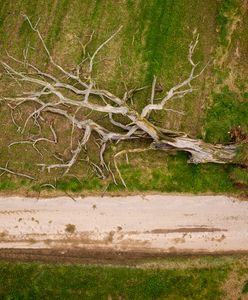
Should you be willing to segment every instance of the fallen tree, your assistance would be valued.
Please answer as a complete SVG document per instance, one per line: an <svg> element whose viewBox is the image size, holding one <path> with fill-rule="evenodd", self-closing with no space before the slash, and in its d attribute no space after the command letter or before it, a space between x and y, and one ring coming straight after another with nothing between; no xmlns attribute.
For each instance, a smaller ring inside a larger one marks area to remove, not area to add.
<svg viewBox="0 0 248 300"><path fill-rule="evenodd" d="M45 122L48 115L54 114L64 119L70 124L72 133L76 128L81 132L81 136L75 141L71 143L74 147L71 152L71 156L68 160L52 155L57 160L54 164L42 163L37 163L43 170L62 169L66 175L78 160L83 150L85 158L99 176L103 178L108 174L113 175L113 180L118 183L111 169L111 163L105 161L104 154L109 142L118 142L126 140L143 139L149 141L149 146L145 148L131 149L126 149L114 154L113 163L122 182L125 185L117 164L117 159L120 155L148 150L165 151L178 150L190 153L189 163L234 163L237 149L236 144L226 145L216 145L207 143L200 139L192 138L185 133L173 131L158 127L150 119L151 112L165 110L180 114L181 112L167 108L167 103L177 98L182 98L186 95L193 92L192 82L202 74L206 67L197 72L198 64L194 62L193 55L199 40L199 36L195 35L193 41L189 44L188 61L191 66L191 70L187 78L173 87L158 101L156 97L157 79L154 75L149 102L140 112L136 109L130 100L132 96L147 87L137 88L126 91L121 98L106 89L99 88L92 75L96 57L101 49L115 37L121 29L121 27L99 46L91 56L86 50L93 37L93 33L87 43L83 47L85 56L80 64L76 66L75 71L68 71L56 62L50 53L37 26L32 24L29 18L24 16L32 29L37 35L49 59L51 66L56 70L55 74L45 72L27 60L27 52L24 51L24 59L20 60L7 53L8 57L14 62L15 67L3 60L1 63L7 74L13 78L19 86L24 82L30 89L15 97L1 97L2 101L6 101L12 112L24 105L29 105L31 111L25 121L21 126L17 124L15 119L11 113L12 120L22 134L26 132L30 123L40 128L40 136L35 138L31 136L26 140L15 141L9 144L9 148L19 144L30 144L41 155L38 145L41 141L55 145L58 141L55 128L50 124L50 128L53 138L43 137L41 122ZM99 146L99 164L91 162L87 154L87 145L90 139L95 139ZM95 112L108 116L109 123L115 130L110 130L89 116L91 112ZM5 167L4 172L11 172ZM125 118L125 122L119 120ZM21 68L16 67L17 63Z"/></svg>

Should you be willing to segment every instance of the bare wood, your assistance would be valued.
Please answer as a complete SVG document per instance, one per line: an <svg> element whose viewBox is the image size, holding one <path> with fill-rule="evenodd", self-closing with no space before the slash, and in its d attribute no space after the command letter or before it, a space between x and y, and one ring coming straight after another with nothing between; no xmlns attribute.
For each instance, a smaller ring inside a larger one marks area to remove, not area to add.
<svg viewBox="0 0 248 300"><path fill-rule="evenodd" d="M1 170L10 174L17 176L26 178L31 180L35 180L36 179L32 176L25 174L13 171L8 168L4 167L0 167L0 171Z"/></svg>
<svg viewBox="0 0 248 300"><path fill-rule="evenodd" d="M121 27L96 48L92 55L85 58L76 68L76 75L67 71L53 59L36 24L34 26L28 17L24 16L32 29L37 35L52 65L62 72L62 79L49 73L44 72L27 60L29 44L24 53L24 61L15 58L8 53L6 54L10 59L23 68L28 69L32 73L16 69L4 61L0 61L8 75L21 87L24 81L32 86L31 90L15 97L2 97L1 100L6 101L11 109L11 118L14 125L20 130L20 126L15 121L12 111L21 109L23 104L29 104L32 110L22 125L22 133L24 133L29 122L40 128L40 138L31 137L27 140L15 141L11 142L9 147L20 144L30 144L41 154L36 144L40 142L47 142L55 145L58 141L54 128L50 126L53 137L52 139L42 136L40 121L45 121L47 114L54 114L68 122L71 127L71 146L76 145L68 162L53 153L52 157L56 158L56 163L51 164L37 163L49 172L53 169L65 169L63 176L66 175L79 159L80 153L86 148L88 141L92 138L99 147L99 163L92 162L87 155L85 160L99 177L106 178L105 173L110 174L117 185L115 176L111 169L110 162L105 162L104 154L110 141L118 143L125 140L146 139L150 145L146 148L126 149L114 154L113 161L116 171L123 185L127 186L118 167L117 158L124 153L128 162L128 153L136 153L149 150L179 150L188 152L191 156L189 163L205 163L209 162L220 163L235 163L236 145L212 145L181 132L175 132L165 128L161 128L152 123L148 118L153 111L162 110L179 114L185 114L167 106L168 102L178 98L182 98L186 95L193 92L192 82L202 74L208 64L197 73L198 63L194 63L193 56L199 40L199 34L195 36L189 46L188 59L191 69L188 77L170 88L168 92L159 99L156 99L156 85L157 79L155 75L152 83L149 103L139 112L127 101L137 92L141 91L148 86L126 90L122 98L104 88L99 88L97 83L91 77L96 56L120 31ZM102 114L102 118L108 117L112 130L108 126L104 127L101 122L90 118L92 111ZM80 68L85 63L89 73L82 80L80 77ZM76 128L81 132L81 139L73 141L73 133ZM31 179L31 176L15 172L8 169L0 168L4 171ZM93 37L93 32L87 43L82 45L86 57L86 49ZM125 116L125 123L118 119L118 115ZM86 109L85 116L80 114Z"/></svg>
<svg viewBox="0 0 248 300"><path fill-rule="evenodd" d="M116 31L105 41L97 48L93 54L90 59L89 70L89 74L91 74L93 68L94 60L99 51L108 43L119 33L122 28L122 26L120 26L117 31Z"/></svg>

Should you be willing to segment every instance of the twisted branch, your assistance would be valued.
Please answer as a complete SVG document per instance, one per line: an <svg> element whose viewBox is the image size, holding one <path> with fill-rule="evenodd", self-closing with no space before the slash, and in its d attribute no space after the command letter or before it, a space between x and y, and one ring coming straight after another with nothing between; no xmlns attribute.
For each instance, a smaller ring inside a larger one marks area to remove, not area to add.
<svg viewBox="0 0 248 300"><path fill-rule="evenodd" d="M166 106L170 99L182 98L193 91L191 83L203 73L208 64L197 73L198 63L194 63L193 56L199 40L199 35L195 35L189 46L188 60L191 67L191 71L186 79L172 87L160 100L156 99L156 89L157 79L155 75L152 83L149 103L140 112L132 106L132 97L138 92L149 87L134 88L126 91L121 98L106 89L98 88L97 84L91 79L96 56L120 31L121 27L95 49L92 55L86 52L86 48L93 39L94 31L85 45L81 44L84 52L84 57L81 63L76 66L76 75L66 70L56 62L51 55L38 28L38 24L33 25L28 17L24 16L33 31L37 34L45 52L50 60L51 65L60 71L62 79L42 70L27 61L28 50L24 50L24 61L15 58L7 52L8 58L26 70L17 70L5 61L0 62L8 75L21 87L23 82L27 83L35 89L14 97L2 97L1 99L7 102L11 109L11 115L12 121L19 131L21 127L14 120L13 111L20 108L23 104L29 104L32 111L26 118L20 133L24 133L30 121L33 120L34 124L41 129L40 121L46 121L46 115L53 114L63 119L71 125L71 146L76 145L69 160L61 159L53 153L50 155L58 160L54 164L38 163L36 164L49 172L53 169L66 169L62 175L66 175L77 162L82 151L87 145L90 140L94 140L99 146L99 163L91 162L88 155L85 159L99 177L106 178L106 172L112 176L113 181L117 184L114 173L111 169L110 162L105 162L104 155L109 143L118 143L125 140L144 139L151 144L146 148L124 149L113 155L113 164L122 183L126 188L126 184L117 165L117 158L121 155L125 154L128 161L128 153L136 153L151 150L165 150L178 149L191 153L190 162L197 163L215 162L219 163L234 162L236 147L232 146L214 145L208 144L201 140L194 139L181 132L174 132L168 129L158 127L149 120L150 113L157 110L164 110L175 113L182 114L184 113L167 107ZM42 155L36 145L40 142L47 142L53 144L58 142L56 133L51 124L50 129L52 133L53 139L42 136L38 138L31 137L27 140L14 141L9 144L9 148L15 145L31 144L38 153ZM6 167L0 170L31 179L35 179L28 175L13 172ZM101 119L105 118L106 114L113 129L112 131L102 124ZM93 111L105 115L97 119L88 118ZM81 134L81 138L73 141L73 134L75 127ZM88 66L86 75L81 76L80 69L84 63ZM119 115L124 116L126 121L125 123L120 120Z"/></svg>

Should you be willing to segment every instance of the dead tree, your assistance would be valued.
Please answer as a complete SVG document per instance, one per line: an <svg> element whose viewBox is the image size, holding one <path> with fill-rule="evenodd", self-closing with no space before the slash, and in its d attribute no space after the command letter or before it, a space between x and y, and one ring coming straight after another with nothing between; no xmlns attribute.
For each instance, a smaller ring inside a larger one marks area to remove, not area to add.
<svg viewBox="0 0 248 300"><path fill-rule="evenodd" d="M159 102L156 98L157 88L157 80L155 76L151 86L151 91L149 104L145 105L141 111L136 110L130 101L133 92L138 92L144 88L127 90L121 98L106 89L99 88L92 76L96 57L101 49L117 35L121 28L115 32L97 48L93 54L87 53L87 46L93 38L93 33L87 44L83 45L85 57L72 73L56 62L50 53L38 28L32 24L29 18L24 16L32 29L37 35L49 59L51 65L56 71L56 75L42 71L36 65L29 63L25 55L24 60L19 60L7 54L13 61L12 65L1 60L1 63L7 74L13 78L17 84L27 83L30 87L30 91L24 91L22 95L14 97L3 96L1 101L6 101L12 111L27 103L32 110L22 126L18 128L23 134L26 130L29 123L39 125L48 115L54 114L64 119L70 124L72 131L76 128L82 133L81 137L77 140L75 148L71 151L71 156L69 160L65 161L53 154L53 157L58 160L52 164L36 163L49 172L53 169L63 169L65 175L76 164L81 152L85 150L90 139L97 139L99 146L99 164L91 162L85 155L87 161L103 179L106 173L112 174L115 182L117 182L111 169L111 164L104 159L104 153L109 143L137 139L145 139L150 142L148 147L140 149L126 149L114 154L114 166L123 184L126 185L117 166L117 159L120 155L152 149L159 151L178 150L190 153L189 163L231 163L235 162L236 145L215 145L207 143L202 140L189 137L186 133L176 132L156 126L149 118L152 112L160 110L171 111L166 105L174 99L183 97L188 94L193 92L192 81L199 77L207 66L197 72L198 64L194 62L193 55L198 43L199 36L195 35L189 46L188 61L191 66L191 70L187 78L169 89ZM27 140L14 141L9 146L10 148L18 144L30 144L39 152L37 145L41 141L53 144L57 143L57 136L55 128L51 124L50 129L54 138L52 140L42 136L42 127L38 138L31 137ZM116 130L110 130L101 125L98 121L90 118L90 114L78 114L78 111L96 112L108 116L108 120ZM125 123L120 121L120 115L126 119ZM12 114L12 121L17 124ZM181 113L176 111L172 112Z"/></svg>

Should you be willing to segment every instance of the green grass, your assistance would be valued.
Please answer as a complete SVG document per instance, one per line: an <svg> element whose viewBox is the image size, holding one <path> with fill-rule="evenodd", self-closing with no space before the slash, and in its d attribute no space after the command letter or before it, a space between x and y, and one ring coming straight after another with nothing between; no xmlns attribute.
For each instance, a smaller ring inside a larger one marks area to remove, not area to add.
<svg viewBox="0 0 248 300"><path fill-rule="evenodd" d="M121 160L119 168L127 186L127 191L121 183L115 185L110 177L104 180L92 176L90 180L86 178L81 180L69 177L63 180L59 180L54 184L58 191L67 192L73 192L78 193L87 191L96 192L115 192L122 191L137 192L141 191L145 192L154 191L164 192L201 193L238 193L240 189L236 186L241 184L245 185L248 184L246 170L234 166L210 164L196 165L187 163L188 155L182 152L164 158L160 163L153 162L152 166L148 165L149 160L144 162L142 167L136 162L134 157L130 157L130 164L124 164ZM25 188L38 192L44 190L51 191L54 189L49 186L43 184L45 183L31 184ZM115 177L119 182L119 176ZM10 179L7 183L12 184ZM139 159L142 163L142 158ZM4 185L3 190L6 189Z"/></svg>
<svg viewBox="0 0 248 300"><path fill-rule="evenodd" d="M238 185L248 185L247 173L245 169L241 169L234 166L210 164L196 165L187 163L188 155L182 152L167 157L158 164L154 162L151 166L144 162L142 167L138 166L134 159L130 158L130 164L126 164L120 163L119 168L127 186L127 191L121 183L115 185L110 177L104 180L91 176L90 181L87 177L83 179L78 179L71 177L50 182L55 186L58 191L78 193L87 191L96 192L114 192L123 191L137 192L141 191L145 192L154 191L162 192L203 193L239 193ZM14 182L11 178L0 181L0 190L32 190L35 192L46 191L53 191L53 188L47 184L49 182L42 182L38 183L25 181L17 178ZM119 182L119 176L115 177Z"/></svg>
<svg viewBox="0 0 248 300"><path fill-rule="evenodd" d="M58 181L57 186L58 189L64 191L79 192L84 190L93 191L98 191L101 189L102 185L102 183L100 179L98 178L93 178L90 180L81 180L79 183L79 181L75 179L76 180L61 181L63 180Z"/></svg>
<svg viewBox="0 0 248 300"><path fill-rule="evenodd" d="M248 173L246 169L236 168L234 168L231 173L230 175L233 180L237 183L248 187Z"/></svg>
<svg viewBox="0 0 248 300"><path fill-rule="evenodd" d="M147 84L153 81L153 76L163 73L162 69L164 66L163 61L167 66L167 71L171 70L173 65L177 65L177 53L180 54L185 52L185 38L181 29L186 13L185 9L186 5L185 1L181 1L177 2L173 1L165 1L158 0L149 2L141 1L139 9L139 18L140 20L138 30L138 34L140 35L145 31L146 33L143 47L136 50L142 51L144 59L147 63L147 68L145 80ZM181 43L175 42L173 44L173 39L176 35Z"/></svg>
<svg viewBox="0 0 248 300"><path fill-rule="evenodd" d="M230 130L236 126L240 126L246 133L248 130L248 102L244 95L240 95L230 91L226 86L221 93L214 93L213 98L213 104L209 110L208 110L205 129L206 130L205 139L207 142L214 143L225 143L230 142Z"/></svg>
<svg viewBox="0 0 248 300"><path fill-rule="evenodd" d="M241 18L241 9L240 2L236 0L226 0L219 3L217 18L219 34L218 39L217 50L213 81L213 86L214 90L211 96L211 105L208 110L206 116L204 130L204 137L207 142L214 143L226 143L230 142L230 135L229 133L232 128L239 126L246 132L248 131L248 102L246 97L245 72L241 71L237 65L236 70L230 60L230 56L235 56L235 47L238 47L239 41L246 37L248 32L240 28L236 29L237 33L235 37L235 32L230 32L231 28L234 23L235 18ZM218 61L221 60L220 53L224 55L227 53L227 57L220 66ZM234 81L230 86L226 85L230 76L229 81ZM246 60L246 55L240 59L240 63ZM232 73L236 75L231 75Z"/></svg>
<svg viewBox="0 0 248 300"><path fill-rule="evenodd" d="M136 300L140 299L144 300L181 299L227 299L231 296L235 299L242 299L242 294L248 294L248 284L247 280L248 270L248 259L247 255L230 255L226 256L172 256L154 259L144 258L135 262L135 267L102 265L58 264L30 263L16 263L0 262L0 299L22 299L100 299L111 299L115 300L124 299Z"/></svg>
<svg viewBox="0 0 248 300"><path fill-rule="evenodd" d="M218 11L217 20L219 28L219 38L220 44L224 46L228 46L228 41L227 37L229 32L229 28L230 16L240 15L240 2L237 0L225 0L220 2Z"/></svg>
<svg viewBox="0 0 248 300"><path fill-rule="evenodd" d="M242 292L243 294L247 294L248 292L248 281L246 281L243 288Z"/></svg>
<svg viewBox="0 0 248 300"><path fill-rule="evenodd" d="M212 268L192 269L181 270L179 269L171 270L145 270L132 268L116 267L104 267L72 265L49 265L29 263L0 263L0 299L78 299L108 299L111 295L112 299L140 299L144 300L153 299L220 299L221 295L220 287L227 275L227 267Z"/></svg>
<svg viewBox="0 0 248 300"><path fill-rule="evenodd" d="M238 192L234 184L230 179L230 172L236 168L229 166L220 166L213 164L201 165L187 164L188 156L184 153L178 153L177 155L169 156L166 162L160 164L159 166L155 167L151 170L147 170L144 168L135 168L131 165L122 165L120 169L129 191L150 191L173 192L180 192L187 193L185 192L198 193L212 192L221 193L233 193ZM108 190L117 189L113 184Z"/></svg>
<svg viewBox="0 0 248 300"><path fill-rule="evenodd" d="M56 13L54 16L50 16L53 18L51 27L52 29L49 33L46 40L46 44L48 48L48 49L52 49L55 42L60 38L60 34L62 30L62 24L64 19L66 15L70 0L62 0L60 1L58 1L58 3L56 7Z"/></svg>
<svg viewBox="0 0 248 300"><path fill-rule="evenodd" d="M24 180L20 179L14 180L9 178L5 178L0 180L0 191L9 190L14 191L20 189L26 189L24 188L31 186L28 184L30 184L28 180Z"/></svg>

